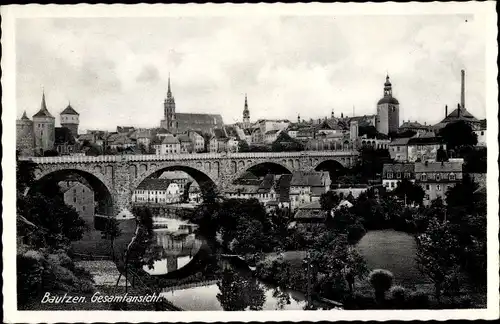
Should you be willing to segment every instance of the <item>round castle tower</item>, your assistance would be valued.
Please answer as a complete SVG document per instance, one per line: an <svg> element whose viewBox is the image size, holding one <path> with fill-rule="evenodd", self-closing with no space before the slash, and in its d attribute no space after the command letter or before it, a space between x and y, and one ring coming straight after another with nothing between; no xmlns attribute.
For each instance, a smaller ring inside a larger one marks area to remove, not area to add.
<svg viewBox="0 0 500 324"><path fill-rule="evenodd" d="M34 135L33 122L27 116L25 110L20 120L16 120L16 144L17 142L16 148L21 156L33 156L34 150Z"/></svg>

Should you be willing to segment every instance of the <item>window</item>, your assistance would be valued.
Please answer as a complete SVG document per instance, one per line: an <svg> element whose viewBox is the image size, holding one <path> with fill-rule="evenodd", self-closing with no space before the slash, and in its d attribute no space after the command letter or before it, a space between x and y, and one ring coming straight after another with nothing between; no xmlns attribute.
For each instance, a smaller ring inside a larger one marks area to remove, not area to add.
<svg viewBox="0 0 500 324"><path fill-rule="evenodd" d="M387 178L390 179L394 178L393 177L393 173L392 172L388 172L387 174Z"/></svg>
<svg viewBox="0 0 500 324"><path fill-rule="evenodd" d="M437 173L435 177L436 181L438 181L442 178L441 177L439 173L438 174Z"/></svg>
<svg viewBox="0 0 500 324"><path fill-rule="evenodd" d="M484 136L484 131L481 131L481 136Z"/></svg>
<svg viewBox="0 0 500 324"><path fill-rule="evenodd" d="M437 191L441 191L441 187L439 184L437 185L436 186Z"/></svg>
<svg viewBox="0 0 500 324"><path fill-rule="evenodd" d="M85 206L82 206L82 211L85 211Z"/></svg>
<svg viewBox="0 0 500 324"><path fill-rule="evenodd" d="M426 190L430 190L430 186L428 183L426 186Z"/></svg>
<svg viewBox="0 0 500 324"><path fill-rule="evenodd" d="M400 151L400 147L398 145L397 150L399 153Z"/></svg>
<svg viewBox="0 0 500 324"><path fill-rule="evenodd" d="M393 182L391 182L391 188L394 188L395 187L395 183Z"/></svg>
<svg viewBox="0 0 500 324"><path fill-rule="evenodd" d="M421 180L423 181L427 181L427 176L424 172L421 176Z"/></svg>
<svg viewBox="0 0 500 324"><path fill-rule="evenodd" d="M429 196L427 193L425 196L425 200L429 200Z"/></svg>
<svg viewBox="0 0 500 324"><path fill-rule="evenodd" d="M410 178L411 176L412 175L408 172L405 172L404 177L406 178Z"/></svg>
<svg viewBox="0 0 500 324"><path fill-rule="evenodd" d="M456 178L454 173L450 173L449 176L449 180L455 180Z"/></svg>
<svg viewBox="0 0 500 324"><path fill-rule="evenodd" d="M73 202L76 203L76 197L73 197Z"/></svg>
<svg viewBox="0 0 500 324"><path fill-rule="evenodd" d="M399 179L401 178L401 172L397 172L396 174L396 178Z"/></svg>

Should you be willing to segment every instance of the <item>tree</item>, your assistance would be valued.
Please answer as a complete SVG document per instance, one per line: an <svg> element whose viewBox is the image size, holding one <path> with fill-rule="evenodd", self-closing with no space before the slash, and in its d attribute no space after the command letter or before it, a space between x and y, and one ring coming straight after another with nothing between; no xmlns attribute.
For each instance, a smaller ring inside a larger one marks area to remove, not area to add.
<svg viewBox="0 0 500 324"><path fill-rule="evenodd" d="M115 260L114 243L115 239L119 237L122 233L122 232L119 226L117 219L113 217L110 217L106 219L104 228L102 232L103 239L109 239L110 241L111 254L113 262Z"/></svg>
<svg viewBox="0 0 500 324"><path fill-rule="evenodd" d="M391 288L394 276L390 271L382 269L377 269L370 272L369 277L370 284L371 284L375 291L375 297L378 303L382 303L385 299L385 293Z"/></svg>
<svg viewBox="0 0 500 324"><path fill-rule="evenodd" d="M466 145L473 145L473 146L477 144L477 135L473 131L470 125L463 121L458 121L453 123L449 123L438 133L443 138L447 145L447 149L454 149Z"/></svg>
<svg viewBox="0 0 500 324"><path fill-rule="evenodd" d="M277 137L277 139L273 142L271 147L273 152L299 151L303 151L304 149L304 145L295 139L291 138L287 133L283 132L281 132Z"/></svg>
<svg viewBox="0 0 500 324"><path fill-rule="evenodd" d="M362 256L360 255L358 251L351 247L349 247L346 259L346 263L344 273L345 271L345 278L348 283L350 293L353 294L355 281L357 279L361 280L365 278L368 273L368 268L366 262Z"/></svg>
<svg viewBox="0 0 500 324"><path fill-rule="evenodd" d="M249 152L250 150L250 148L247 142L248 141L242 140L241 139L238 143L238 152Z"/></svg>
<svg viewBox="0 0 500 324"><path fill-rule="evenodd" d="M340 197L335 192L331 191L327 191L327 192L322 194L320 197L320 203L322 210L326 211L326 212L330 213L333 208L337 207L340 202Z"/></svg>
<svg viewBox="0 0 500 324"><path fill-rule="evenodd" d="M421 186L413 183L407 179L403 179L402 181L398 182L397 186L393 192L399 199L404 200L408 204L416 204L420 205L422 204L425 193Z"/></svg>
<svg viewBox="0 0 500 324"><path fill-rule="evenodd" d="M416 260L420 271L428 277L434 283L436 301L440 302L440 298L445 280L455 268L458 262L456 254L458 242L451 231L449 222L440 222L435 219L430 219L427 230L423 233L417 236L417 249Z"/></svg>
<svg viewBox="0 0 500 324"><path fill-rule="evenodd" d="M242 311L248 308L251 310L262 310L265 299L265 295L263 290L253 278L246 278L242 277L237 273L231 269L223 270L222 279L218 284L219 292L216 297L225 311Z"/></svg>

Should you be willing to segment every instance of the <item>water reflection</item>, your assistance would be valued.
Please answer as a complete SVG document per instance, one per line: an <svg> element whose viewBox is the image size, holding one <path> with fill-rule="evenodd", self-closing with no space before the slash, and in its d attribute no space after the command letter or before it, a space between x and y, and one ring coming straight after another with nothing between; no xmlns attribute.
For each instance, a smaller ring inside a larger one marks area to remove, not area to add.
<svg viewBox="0 0 500 324"><path fill-rule="evenodd" d="M151 246L149 249L152 255L148 256L154 260L152 265L144 265L143 269L151 275L164 275L180 269L187 265L193 258L199 250L203 242L199 239L193 233L187 234L182 231L174 231L162 228L154 230L154 237L153 244L156 246Z"/></svg>

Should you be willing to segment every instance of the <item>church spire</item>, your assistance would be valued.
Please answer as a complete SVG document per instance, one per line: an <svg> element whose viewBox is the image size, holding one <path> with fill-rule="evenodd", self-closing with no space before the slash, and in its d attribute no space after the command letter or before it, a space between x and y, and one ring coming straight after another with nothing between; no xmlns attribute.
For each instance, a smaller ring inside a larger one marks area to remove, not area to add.
<svg viewBox="0 0 500 324"><path fill-rule="evenodd" d="M384 84L384 97L392 97L392 85L390 81L390 79L388 74L387 72L386 78L386 82Z"/></svg>
<svg viewBox="0 0 500 324"><path fill-rule="evenodd" d="M167 97L171 97L172 96L171 89L170 77L170 73L169 72L168 83Z"/></svg>

